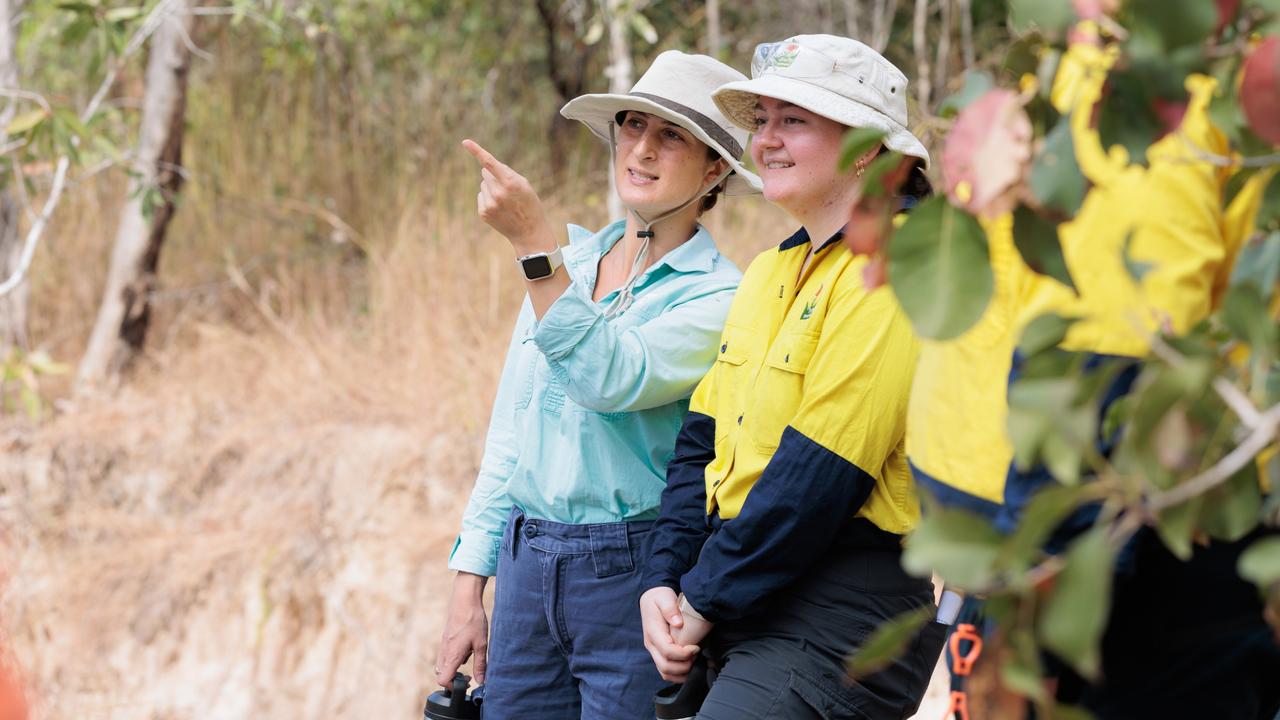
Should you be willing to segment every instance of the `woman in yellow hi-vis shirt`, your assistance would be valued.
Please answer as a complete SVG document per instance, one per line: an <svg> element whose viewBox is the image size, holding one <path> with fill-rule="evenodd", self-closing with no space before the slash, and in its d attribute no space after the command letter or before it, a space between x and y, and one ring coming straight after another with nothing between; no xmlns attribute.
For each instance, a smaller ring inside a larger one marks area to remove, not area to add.
<svg viewBox="0 0 1280 720"><path fill-rule="evenodd" d="M755 132L750 149L768 199L787 210L804 227L751 264L730 310L716 362L695 392L680 435L650 547L641 607L648 649L666 679L682 681L696 652L704 649L720 672L698 718L908 717L920 700L941 647L943 627L934 623L895 664L852 687L844 682L843 662L881 621L933 602L930 582L908 576L900 567L900 539L917 523L919 508L904 450L906 407L918 349L909 323L888 288L867 290L861 275L866 259L855 257L840 240L849 211L860 192L858 176L873 152L847 173L836 168L843 136L850 127L876 127L886 132L885 147L928 162L927 151L906 128L906 77L869 47L846 38L812 34L758 47L750 79L717 89L714 100L732 122Z"/></svg>

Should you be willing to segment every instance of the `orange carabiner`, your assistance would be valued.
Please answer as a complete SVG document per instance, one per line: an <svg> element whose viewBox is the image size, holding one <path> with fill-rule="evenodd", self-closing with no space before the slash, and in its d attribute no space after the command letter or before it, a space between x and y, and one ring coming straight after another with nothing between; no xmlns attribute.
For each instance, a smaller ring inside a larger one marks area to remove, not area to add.
<svg viewBox="0 0 1280 720"><path fill-rule="evenodd" d="M950 697L950 703L944 718L947 720L968 720L970 719L967 703L967 694L963 691L952 691Z"/></svg>
<svg viewBox="0 0 1280 720"><path fill-rule="evenodd" d="M983 642L974 625L966 623L962 623L957 625L949 641L949 649L952 660L952 672L957 675L968 676L972 670L973 665L981 654ZM960 643L966 640L970 641L971 645L967 653L962 655L960 651Z"/></svg>

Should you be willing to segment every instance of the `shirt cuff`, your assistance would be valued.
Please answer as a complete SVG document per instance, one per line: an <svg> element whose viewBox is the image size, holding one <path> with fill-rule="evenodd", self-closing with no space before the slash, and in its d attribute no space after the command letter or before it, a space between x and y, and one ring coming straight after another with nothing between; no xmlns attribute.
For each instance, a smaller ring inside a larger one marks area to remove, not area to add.
<svg viewBox="0 0 1280 720"><path fill-rule="evenodd" d="M582 340L594 325L602 318L602 314L580 283L576 279L550 307L540 320L532 337L535 344L549 360L560 360L570 353Z"/></svg>
<svg viewBox="0 0 1280 720"><path fill-rule="evenodd" d="M451 552L448 564L449 569L489 577L496 575L501 539L480 531L472 530L464 530L458 537Z"/></svg>

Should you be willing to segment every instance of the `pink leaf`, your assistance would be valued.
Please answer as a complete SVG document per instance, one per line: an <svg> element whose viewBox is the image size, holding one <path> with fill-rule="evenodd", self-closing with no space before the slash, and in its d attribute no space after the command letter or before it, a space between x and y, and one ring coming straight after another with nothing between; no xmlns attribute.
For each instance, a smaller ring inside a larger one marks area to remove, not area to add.
<svg viewBox="0 0 1280 720"><path fill-rule="evenodd" d="M1255 134L1273 145L1280 145L1280 36L1269 36L1251 52L1244 65L1242 82L1239 94L1248 125Z"/></svg>
<svg viewBox="0 0 1280 720"><path fill-rule="evenodd" d="M941 154L941 166L946 194L953 205L988 218L993 218L1013 209L1032 157L1032 127L1019 96L1010 90L996 89L990 91L968 106L958 115Z"/></svg>

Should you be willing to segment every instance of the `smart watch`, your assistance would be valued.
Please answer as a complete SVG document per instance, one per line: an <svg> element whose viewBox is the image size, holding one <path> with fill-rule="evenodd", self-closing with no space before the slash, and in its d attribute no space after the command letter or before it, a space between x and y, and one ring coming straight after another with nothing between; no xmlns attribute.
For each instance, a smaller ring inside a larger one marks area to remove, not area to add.
<svg viewBox="0 0 1280 720"><path fill-rule="evenodd" d="M521 267L526 280L531 281L541 280L551 277L554 273L563 263L561 247L557 246L553 251L529 254L518 258L517 261Z"/></svg>

